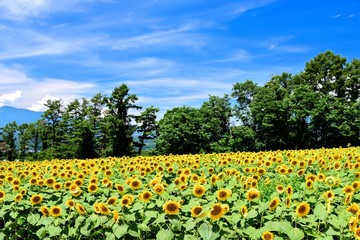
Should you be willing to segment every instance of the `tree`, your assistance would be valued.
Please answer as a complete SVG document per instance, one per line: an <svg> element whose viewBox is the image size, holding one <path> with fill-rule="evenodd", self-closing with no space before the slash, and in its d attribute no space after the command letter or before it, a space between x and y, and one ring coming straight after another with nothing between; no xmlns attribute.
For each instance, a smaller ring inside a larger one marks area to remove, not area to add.
<svg viewBox="0 0 360 240"><path fill-rule="evenodd" d="M4 141L3 150L5 151L6 159L10 161L14 161L16 159L17 155L17 151L15 141L16 143L16 134L18 127L16 123L17 122L12 122L7 124L2 128L0 130L1 131L0 133L3 143Z"/></svg>
<svg viewBox="0 0 360 240"><path fill-rule="evenodd" d="M353 59L351 63L347 64L345 70L345 94L346 98L350 103L354 103L359 100L360 94L360 59Z"/></svg>
<svg viewBox="0 0 360 240"><path fill-rule="evenodd" d="M202 150L203 142L205 138L201 129L203 123L204 123L199 109L194 108L192 107L185 106L181 107L176 107L166 112L163 118L159 121L158 136L156 140L156 149L159 154L181 154L198 153Z"/></svg>
<svg viewBox="0 0 360 240"><path fill-rule="evenodd" d="M141 134L138 138L139 140L140 141L136 142L136 146L138 147L138 155L141 155L142 149L146 146L145 141L148 140L155 139L156 135L156 131L158 127L158 125L156 122L156 113L159 112L159 109L152 106L146 108L136 120L137 123L140 124L137 129L137 132Z"/></svg>
<svg viewBox="0 0 360 240"><path fill-rule="evenodd" d="M250 109L250 104L259 88L257 85L250 80L246 80L245 82L241 83L236 83L233 87L231 96L236 99L237 103L235 107L235 116L240 120L240 124L248 127L252 127L252 123L251 121L252 119Z"/></svg>
<svg viewBox="0 0 360 240"><path fill-rule="evenodd" d="M141 107L134 104L138 99L135 94L129 94L129 89L125 83L114 89L110 97L104 97L104 103L108 109L106 117L109 127L111 150L111 155L116 157L125 156L129 156L133 154L133 138L132 136L136 129L136 127L133 123L135 120L135 116L129 112L129 110L136 109L141 109Z"/></svg>
<svg viewBox="0 0 360 240"><path fill-rule="evenodd" d="M301 75L303 79L306 84L310 85L315 92L319 92L326 95L331 94L339 98L345 98L345 83L344 70L346 62L346 58L341 57L340 55L335 55L332 51L328 51L321 53L307 63L304 71Z"/></svg>
<svg viewBox="0 0 360 240"><path fill-rule="evenodd" d="M228 143L227 139L231 138L230 125L230 119L232 115L232 109L229 96L225 94L223 98L216 96L210 96L208 101L203 103L200 109L200 115L201 113L203 123L201 127L201 133L205 138L202 143L202 149L208 152L221 152L229 150Z"/></svg>

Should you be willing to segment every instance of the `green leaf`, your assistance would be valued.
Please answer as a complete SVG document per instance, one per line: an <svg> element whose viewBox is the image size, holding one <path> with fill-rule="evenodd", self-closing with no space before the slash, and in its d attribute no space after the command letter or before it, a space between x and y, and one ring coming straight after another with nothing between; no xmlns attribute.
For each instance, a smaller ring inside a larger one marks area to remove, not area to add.
<svg viewBox="0 0 360 240"><path fill-rule="evenodd" d="M147 232L152 230L147 226L148 225L141 223L143 224L139 224L138 227L139 230Z"/></svg>
<svg viewBox="0 0 360 240"><path fill-rule="evenodd" d="M189 230L195 229L193 228L197 225L196 224L193 220L192 218L191 218L187 220L183 226L185 227L186 231L191 231Z"/></svg>
<svg viewBox="0 0 360 240"><path fill-rule="evenodd" d="M173 239L174 235L172 231L170 230L161 229L157 234L156 237L157 240L164 240Z"/></svg>
<svg viewBox="0 0 360 240"><path fill-rule="evenodd" d="M47 230L45 227L41 227L36 233L36 235L40 238L38 239L43 239L46 234Z"/></svg>
<svg viewBox="0 0 360 240"><path fill-rule="evenodd" d="M116 240L116 238L114 234L112 233L106 232L107 238L106 236L106 240Z"/></svg>
<svg viewBox="0 0 360 240"><path fill-rule="evenodd" d="M197 237L193 235L188 235L188 234L184 236L184 240L198 240L198 238Z"/></svg>
<svg viewBox="0 0 360 240"><path fill-rule="evenodd" d="M157 218L158 212L156 211L147 211L144 213L146 217L151 218Z"/></svg>
<svg viewBox="0 0 360 240"><path fill-rule="evenodd" d="M132 206L131 211L134 212L144 208L144 205L142 203L138 202L137 202Z"/></svg>
<svg viewBox="0 0 360 240"><path fill-rule="evenodd" d="M314 209L314 214L316 218L322 221L326 221L324 220L328 217L328 213L327 213L325 205L321 203L320 203L316 204L316 205Z"/></svg>
<svg viewBox="0 0 360 240"><path fill-rule="evenodd" d="M290 239L295 240L300 240L304 238L304 232L301 230L297 228L292 228L292 229L286 232L286 233Z"/></svg>
<svg viewBox="0 0 360 240"><path fill-rule="evenodd" d="M17 219L19 213L16 211L12 211L11 210L10 215L13 219Z"/></svg>
<svg viewBox="0 0 360 240"><path fill-rule="evenodd" d="M113 233L114 233L117 238L122 238L120 237L124 236L127 231L129 226L127 224L117 225L119 224L114 224L112 228Z"/></svg>
<svg viewBox="0 0 360 240"><path fill-rule="evenodd" d="M163 223L167 220L165 220L165 215L167 214L163 213L161 214L160 214L154 222L155 225L159 223Z"/></svg>
<svg viewBox="0 0 360 240"><path fill-rule="evenodd" d="M257 211L253 209L249 211L246 217L247 219L251 219L257 217L258 215Z"/></svg>
<svg viewBox="0 0 360 240"><path fill-rule="evenodd" d="M252 239L259 239L262 233L260 230L253 228L255 227L250 226L248 227L244 230L242 231Z"/></svg>
<svg viewBox="0 0 360 240"><path fill-rule="evenodd" d="M40 219L40 214L30 214L29 216L28 214L27 221L28 223L32 225L35 225Z"/></svg>
<svg viewBox="0 0 360 240"><path fill-rule="evenodd" d="M215 232L213 232L213 225L211 225L207 223L203 223L198 229L198 232L200 236L204 239L209 240L214 240L220 236L220 232L219 231Z"/></svg>
<svg viewBox="0 0 360 240"><path fill-rule="evenodd" d="M182 227L182 222L180 220L176 219L171 219L169 220L172 225L174 226L175 230L180 231Z"/></svg>
<svg viewBox="0 0 360 240"><path fill-rule="evenodd" d="M48 227L47 229L50 235L50 237L52 237L60 235L60 234L62 230L62 228L57 226L50 226L52 227Z"/></svg>

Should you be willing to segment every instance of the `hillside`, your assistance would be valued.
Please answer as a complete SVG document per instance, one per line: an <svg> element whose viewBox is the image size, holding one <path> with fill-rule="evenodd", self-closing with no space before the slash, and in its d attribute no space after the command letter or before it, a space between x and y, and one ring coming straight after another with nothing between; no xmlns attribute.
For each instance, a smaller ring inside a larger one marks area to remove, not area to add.
<svg viewBox="0 0 360 240"><path fill-rule="evenodd" d="M0 107L0 127L4 127L6 124L14 121L19 125L23 124L24 123L30 123L35 122L41 118L41 116L42 112L37 112L25 109L20 109L12 107L6 106L2 106L4 107Z"/></svg>

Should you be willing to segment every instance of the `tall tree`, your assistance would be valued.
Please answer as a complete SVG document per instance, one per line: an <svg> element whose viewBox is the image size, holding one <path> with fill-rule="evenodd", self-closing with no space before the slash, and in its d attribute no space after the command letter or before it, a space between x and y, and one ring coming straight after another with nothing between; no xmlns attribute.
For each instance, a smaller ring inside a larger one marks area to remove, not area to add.
<svg viewBox="0 0 360 240"><path fill-rule="evenodd" d="M16 134L18 127L16 123L17 122L12 122L7 124L2 128L0 129L0 133L3 143L4 141L4 146L3 146L5 151L6 159L10 161L14 161L15 160L17 156L16 141Z"/></svg>
<svg viewBox="0 0 360 240"><path fill-rule="evenodd" d="M159 109L152 106L146 108L140 115L136 120L136 121L139 125L137 129L137 132L141 134L138 138L138 142L136 142L136 146L138 147L138 154L141 155L142 151L142 150L146 145L145 141L148 140L155 139L156 135L156 132L158 128L158 123L157 125L156 118L157 118L156 113L159 112Z"/></svg>
<svg viewBox="0 0 360 240"><path fill-rule="evenodd" d="M202 124L204 123L199 109L194 108L192 107L184 106L182 107L176 107L172 109L167 111L164 116L159 122L158 136L156 140L156 149L159 154L179 154L198 153L202 150L203 142L205 138L201 129Z"/></svg>
<svg viewBox="0 0 360 240"><path fill-rule="evenodd" d="M110 97L104 97L104 102L108 110L106 117L109 123L109 127L111 150L112 150L111 155L119 157L120 156L129 156L133 154L133 136L132 136L136 129L134 122L136 118L133 114L130 113L130 110L134 110L141 109L141 107L134 104L139 98L134 94L129 94L129 89L125 83L114 89Z"/></svg>
<svg viewBox="0 0 360 240"><path fill-rule="evenodd" d="M305 83L309 84L315 92L319 92L325 94L325 95L330 94L334 95L339 98L345 98L345 83L344 70L346 62L346 58L342 57L339 55L335 55L332 51L328 50L328 51L319 54L313 59L306 63L306 66L304 71L301 75Z"/></svg>

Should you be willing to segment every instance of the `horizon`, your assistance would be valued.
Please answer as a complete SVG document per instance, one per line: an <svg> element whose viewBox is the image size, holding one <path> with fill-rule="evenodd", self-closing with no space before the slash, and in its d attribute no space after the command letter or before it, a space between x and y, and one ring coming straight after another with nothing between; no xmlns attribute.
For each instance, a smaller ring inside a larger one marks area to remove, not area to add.
<svg viewBox="0 0 360 240"><path fill-rule="evenodd" d="M317 55L328 50L347 58L348 62L360 56L356 47L360 34L360 0L351 0L340 3L334 0L326 2L277 0L237 1L227 0L220 3L201 0L195 1L169 2L162 0L143 2L137 1L133 2L101 0L87 1L66 1L43 0L39 1L5 0L0 3L0 61L0 105L36 111L45 111L44 104L48 99L61 99L65 105L76 98L90 98L99 92L110 96L112 89L124 83L130 88L130 94L136 94L139 98L137 104L145 108L151 105L160 108L159 116L163 115L166 111L178 106L200 107L209 95L221 96L231 93L233 84L249 79L261 86L270 80L271 76L287 72L293 74L301 73L306 63Z"/></svg>

